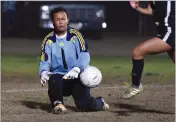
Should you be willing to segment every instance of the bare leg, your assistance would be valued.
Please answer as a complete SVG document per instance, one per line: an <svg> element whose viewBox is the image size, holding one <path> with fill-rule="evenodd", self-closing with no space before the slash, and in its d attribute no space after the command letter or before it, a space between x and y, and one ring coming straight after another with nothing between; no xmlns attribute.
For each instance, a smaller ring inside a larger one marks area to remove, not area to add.
<svg viewBox="0 0 176 122"><path fill-rule="evenodd" d="M148 40L147 40L143 42L137 46L133 49L132 54L133 59L139 60L137 59L143 59L146 54L160 53L169 51L170 49L171 51L171 47L166 43L160 39L156 37L153 38Z"/></svg>
<svg viewBox="0 0 176 122"><path fill-rule="evenodd" d="M167 43L166 43L160 39L156 37L153 38L148 40L147 40L140 44L135 48L133 49L132 54L133 65L132 72L132 85L138 87L139 87L141 78L141 75L143 71L144 63L144 56L147 54L159 53L166 52L172 49L171 48Z"/></svg>
<svg viewBox="0 0 176 122"><path fill-rule="evenodd" d="M167 52L169 56L175 64L175 50L171 50Z"/></svg>
<svg viewBox="0 0 176 122"><path fill-rule="evenodd" d="M143 90L143 88L140 82L142 73L143 72L144 62L144 56L148 54L155 54L165 52L167 52L171 50L171 47L166 43L160 39L156 37L153 38L148 40L147 40L138 45L133 49L132 54L133 67L132 70L132 86L130 90L128 90L128 92L122 96L122 98L127 99L132 97L139 93Z"/></svg>

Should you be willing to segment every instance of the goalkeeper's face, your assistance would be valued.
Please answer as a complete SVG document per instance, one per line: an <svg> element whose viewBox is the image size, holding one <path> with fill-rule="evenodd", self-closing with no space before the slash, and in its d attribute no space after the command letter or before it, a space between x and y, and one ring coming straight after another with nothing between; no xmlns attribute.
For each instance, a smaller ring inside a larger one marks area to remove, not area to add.
<svg viewBox="0 0 176 122"><path fill-rule="evenodd" d="M58 12L54 14L53 19L53 23L54 27L57 32L65 32L67 30L68 18L66 13L64 12Z"/></svg>

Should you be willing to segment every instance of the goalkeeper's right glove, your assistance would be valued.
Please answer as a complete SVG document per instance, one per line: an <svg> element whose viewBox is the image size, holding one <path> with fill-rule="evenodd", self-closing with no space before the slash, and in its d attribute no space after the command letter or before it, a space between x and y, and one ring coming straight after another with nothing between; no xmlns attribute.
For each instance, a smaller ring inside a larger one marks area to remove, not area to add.
<svg viewBox="0 0 176 122"><path fill-rule="evenodd" d="M41 74L41 78L40 83L41 81L42 86L44 86L44 84L48 81L50 76L52 73L47 71L43 71Z"/></svg>

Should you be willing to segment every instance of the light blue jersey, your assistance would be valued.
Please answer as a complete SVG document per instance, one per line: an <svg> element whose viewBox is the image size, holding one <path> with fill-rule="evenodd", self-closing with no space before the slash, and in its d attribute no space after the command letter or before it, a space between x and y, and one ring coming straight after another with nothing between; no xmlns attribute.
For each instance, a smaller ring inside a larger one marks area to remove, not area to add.
<svg viewBox="0 0 176 122"><path fill-rule="evenodd" d="M88 47L86 42L81 34L76 30L72 28L68 27L66 35L62 37L57 37L54 31L47 35L44 39L42 46L41 59L39 65L39 75L40 75L42 71L49 71L55 74L62 74L64 75L74 67L79 67L81 70L82 72L89 64L90 60L90 56L88 51Z"/></svg>

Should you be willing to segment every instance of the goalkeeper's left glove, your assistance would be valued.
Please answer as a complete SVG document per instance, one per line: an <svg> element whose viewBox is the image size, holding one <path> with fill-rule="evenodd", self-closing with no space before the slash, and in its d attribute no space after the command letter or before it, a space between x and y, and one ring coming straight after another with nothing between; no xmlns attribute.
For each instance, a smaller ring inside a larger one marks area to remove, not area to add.
<svg viewBox="0 0 176 122"><path fill-rule="evenodd" d="M80 72L80 68L76 67L74 67L74 68L70 70L67 74L63 76L63 79L74 79L78 78Z"/></svg>

